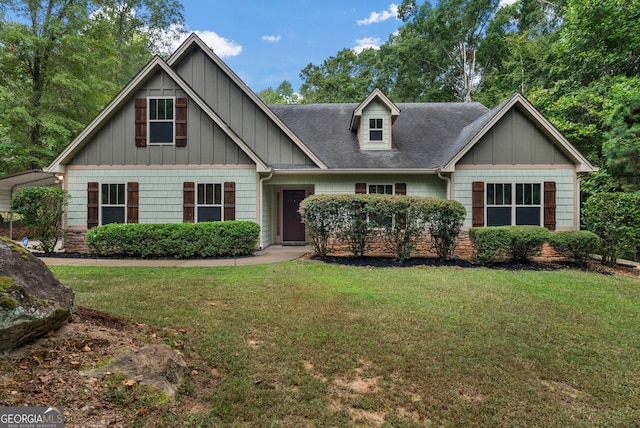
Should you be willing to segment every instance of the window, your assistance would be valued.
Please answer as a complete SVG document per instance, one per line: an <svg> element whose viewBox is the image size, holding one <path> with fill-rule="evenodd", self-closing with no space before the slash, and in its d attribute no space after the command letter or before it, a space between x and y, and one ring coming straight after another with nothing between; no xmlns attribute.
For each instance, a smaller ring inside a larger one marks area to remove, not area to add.
<svg viewBox="0 0 640 428"><path fill-rule="evenodd" d="M393 195L393 185L383 184L369 184L368 187L368 194L386 194ZM392 217L376 216L370 216L369 220L374 222L381 226L387 226L392 223L393 219Z"/></svg>
<svg viewBox="0 0 640 428"><path fill-rule="evenodd" d="M174 144L174 98L148 98L149 124L149 144Z"/></svg>
<svg viewBox="0 0 640 428"><path fill-rule="evenodd" d="M369 141L383 141L383 119L377 118L379 119L369 119Z"/></svg>
<svg viewBox="0 0 640 428"><path fill-rule="evenodd" d="M205 183L197 184L197 200L196 208L197 215L196 222L201 222L222 221L222 184Z"/></svg>
<svg viewBox="0 0 640 428"><path fill-rule="evenodd" d="M541 183L488 183L486 190L486 225L491 226L514 225L541 225L542 221L542 206L541 202L542 198L541 187Z"/></svg>
<svg viewBox="0 0 640 428"><path fill-rule="evenodd" d="M101 184L101 207L100 211L101 215L101 220L100 224L104 225L112 223L126 223L126 188L125 184Z"/></svg>

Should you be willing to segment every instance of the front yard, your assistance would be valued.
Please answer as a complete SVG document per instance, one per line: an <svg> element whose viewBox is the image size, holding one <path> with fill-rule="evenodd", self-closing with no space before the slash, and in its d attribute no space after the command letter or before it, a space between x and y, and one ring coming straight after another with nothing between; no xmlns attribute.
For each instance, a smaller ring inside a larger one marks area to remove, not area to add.
<svg viewBox="0 0 640 428"><path fill-rule="evenodd" d="M191 375L172 403L136 403L131 398L111 405L127 418L124 425L157 426L536 426L634 426L640 418L640 279L568 270L536 271L414 267L392 268L348 267L309 260L270 265L220 268L51 268L60 280L75 289L77 303L130 321L124 331L140 340L163 341L184 352ZM76 394L66 399L77 401L92 395L76 384ZM58 402L69 408L83 405Z"/></svg>

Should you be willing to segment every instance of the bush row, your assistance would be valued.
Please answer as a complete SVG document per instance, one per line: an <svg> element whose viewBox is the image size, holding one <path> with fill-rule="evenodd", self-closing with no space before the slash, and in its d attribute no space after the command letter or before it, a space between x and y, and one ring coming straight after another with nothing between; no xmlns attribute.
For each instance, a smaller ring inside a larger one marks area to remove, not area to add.
<svg viewBox="0 0 640 428"><path fill-rule="evenodd" d="M377 239L400 261L408 259L425 232L429 233L431 246L439 257L446 258L452 255L466 212L464 208L459 202L442 199L395 195L344 195L315 195L305 199L300 205L300 212L314 246L315 251L320 257L324 257L333 250L336 244L348 246L354 255L361 256L369 249L372 242Z"/></svg>
<svg viewBox="0 0 640 428"><path fill-rule="evenodd" d="M260 228L257 223L246 221L226 221L221 222L186 223L180 224L109 224L93 228L88 231L86 239L87 247L92 251L102 256L119 255L134 257L173 257L177 258L200 257L235 256L251 255L257 248Z"/></svg>
<svg viewBox="0 0 640 428"><path fill-rule="evenodd" d="M547 242L563 257L582 265L586 264L592 254L598 252L600 245L600 238L592 232L586 231L566 231L551 233L545 228L538 226L502 226L500 227L491 227L473 228L469 229L469 235L475 251L475 258L478 263L487 264L503 261L509 259L518 262L527 262L541 251L543 244Z"/></svg>

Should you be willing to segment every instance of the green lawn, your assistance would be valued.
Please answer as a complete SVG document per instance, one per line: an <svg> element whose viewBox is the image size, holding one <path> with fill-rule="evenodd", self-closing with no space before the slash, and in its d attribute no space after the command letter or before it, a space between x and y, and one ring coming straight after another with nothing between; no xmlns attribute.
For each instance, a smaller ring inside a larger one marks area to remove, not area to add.
<svg viewBox="0 0 640 428"><path fill-rule="evenodd" d="M57 277L76 291L77 304L150 325L185 329L183 340L188 351L201 354L205 366L198 369L218 375L217 385L198 397L211 410L182 422L187 426L506 426L638 426L640 416L640 279L564 270L543 272L442 268L358 268L329 265L314 261L298 261L273 265L212 268L52 268Z"/></svg>

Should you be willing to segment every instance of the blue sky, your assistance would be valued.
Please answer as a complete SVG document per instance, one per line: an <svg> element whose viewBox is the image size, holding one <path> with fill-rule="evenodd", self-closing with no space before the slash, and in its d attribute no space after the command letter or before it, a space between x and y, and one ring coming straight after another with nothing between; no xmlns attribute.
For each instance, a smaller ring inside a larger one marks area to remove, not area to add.
<svg viewBox="0 0 640 428"><path fill-rule="evenodd" d="M231 1L211 0L181 0L185 10L186 31L197 33L253 91L258 92L269 87L275 88L284 80L291 82L295 91L299 90L300 83L299 72L310 63L318 65L344 48L361 49L365 47L377 47L386 42L391 34L403 24L397 17L397 4L384 0L238 0Z"/></svg>

